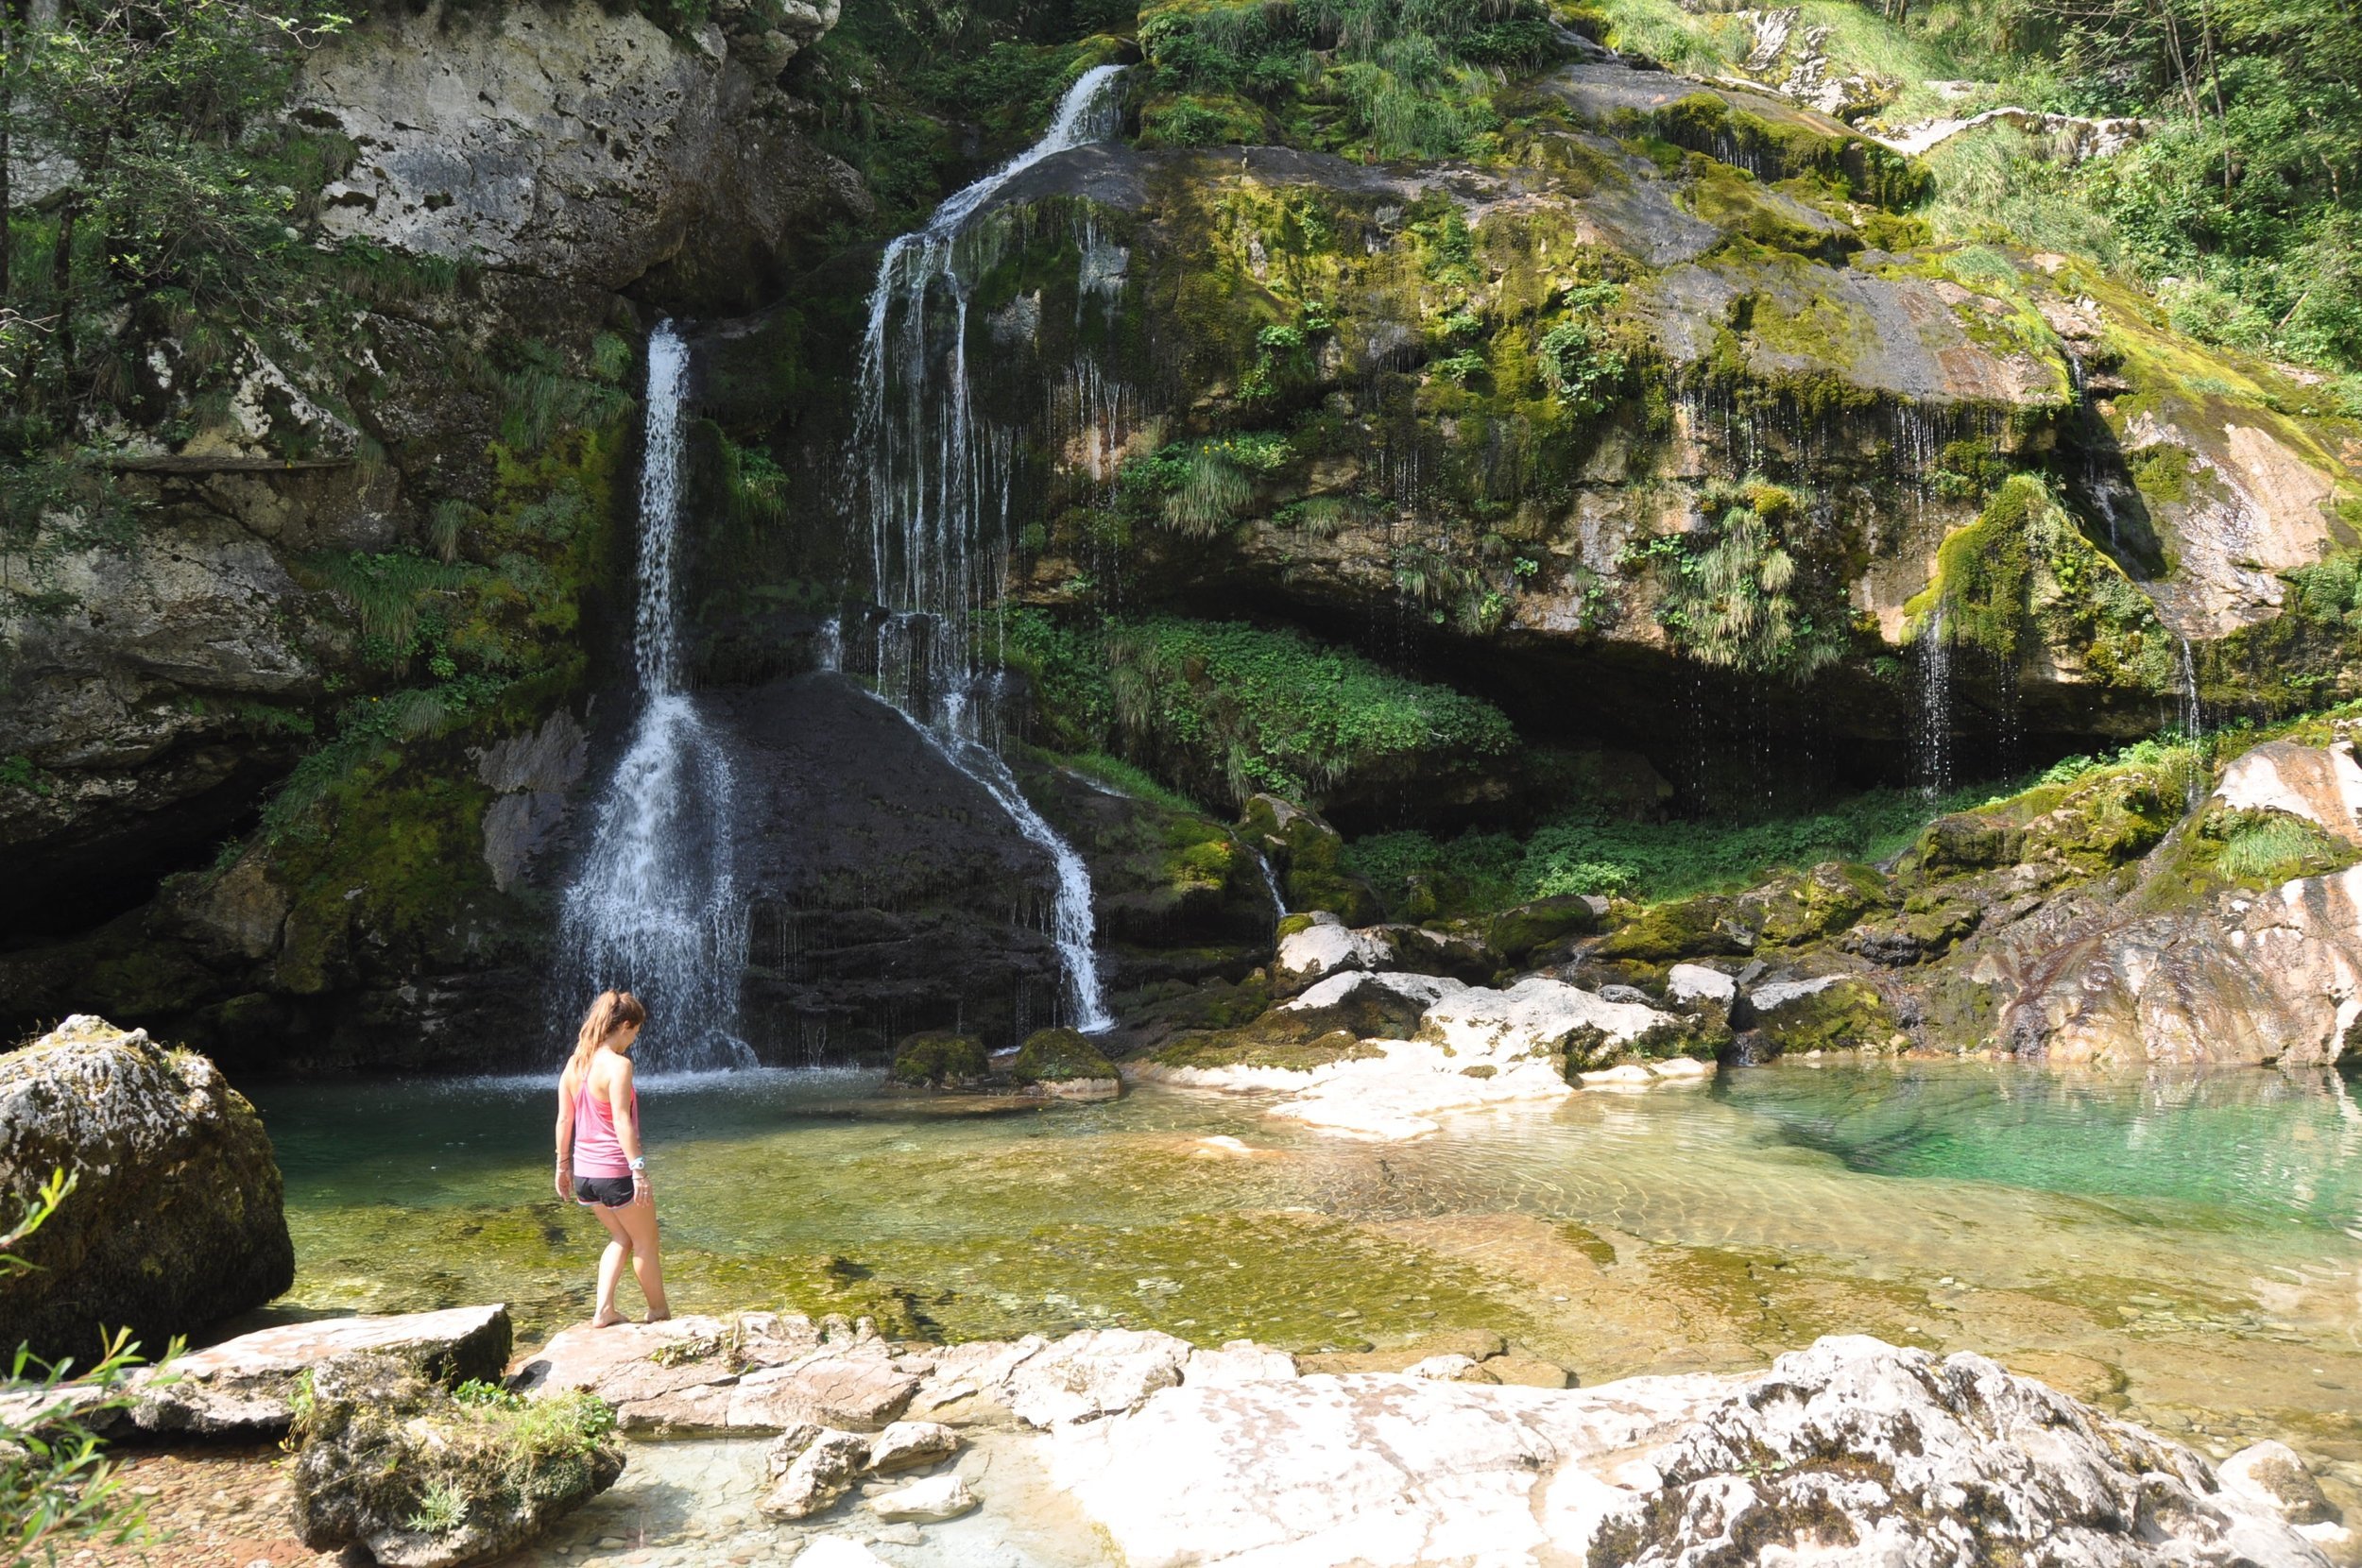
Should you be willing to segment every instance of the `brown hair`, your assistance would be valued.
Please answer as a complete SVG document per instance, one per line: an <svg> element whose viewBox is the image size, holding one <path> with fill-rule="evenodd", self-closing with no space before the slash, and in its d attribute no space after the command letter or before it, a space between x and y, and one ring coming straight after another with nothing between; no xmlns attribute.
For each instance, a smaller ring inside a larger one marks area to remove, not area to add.
<svg viewBox="0 0 2362 1568"><path fill-rule="evenodd" d="M568 1067L578 1075L586 1070L593 1055L605 1042L622 1030L645 1024L646 1009L634 995L626 991L607 990L601 993L592 1002L582 1022Z"/></svg>

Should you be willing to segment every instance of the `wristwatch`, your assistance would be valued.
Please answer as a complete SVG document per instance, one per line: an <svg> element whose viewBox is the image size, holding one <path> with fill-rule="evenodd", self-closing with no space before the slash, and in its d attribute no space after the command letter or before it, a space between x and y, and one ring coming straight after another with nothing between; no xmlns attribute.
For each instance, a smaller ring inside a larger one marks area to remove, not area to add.
<svg viewBox="0 0 2362 1568"><path fill-rule="evenodd" d="M644 1173L646 1162L644 1156L632 1156L627 1161L628 1168L635 1174Z"/></svg>

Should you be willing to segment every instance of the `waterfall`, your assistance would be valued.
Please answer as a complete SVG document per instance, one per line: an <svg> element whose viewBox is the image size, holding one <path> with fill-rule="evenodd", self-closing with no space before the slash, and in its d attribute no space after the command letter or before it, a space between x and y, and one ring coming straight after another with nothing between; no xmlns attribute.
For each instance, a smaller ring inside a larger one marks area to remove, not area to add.
<svg viewBox="0 0 2362 1568"><path fill-rule="evenodd" d="M1083 74L1065 95L1049 129L1026 151L946 199L920 229L894 239L883 251L870 295L859 366L859 401L848 465L869 536L875 593L886 614L874 638L876 690L922 730L940 756L992 795L1022 835L1046 852L1056 873L1053 932L1064 965L1069 1010L1077 1027L1093 1033L1112 1027L1097 968L1090 881L1082 858L1029 803L998 751L996 694L972 644L976 621L1002 606L1017 445L1014 433L980 421L975 411L966 349L974 268L963 273L962 235L968 220L1017 175L1053 154L1114 134L1118 106L1111 89L1121 68L1101 65Z"/></svg>
<svg viewBox="0 0 2362 1568"><path fill-rule="evenodd" d="M1921 694L1917 759L1923 789L1930 799L1941 796L1949 787L1951 712L1951 644L1946 631L1944 605L1940 598L1923 625L1917 642Z"/></svg>
<svg viewBox="0 0 2362 1568"><path fill-rule="evenodd" d="M2179 648L2179 671L2181 682L2179 723L2184 740L2199 746L2204 739L2204 719L2192 646L2186 636L2175 632ZM2208 767L2200 766L2191 772L2185 792L2187 807L2194 811L2203 799L2211 784L2211 775ZM2201 746L2200 758L2205 755Z"/></svg>
<svg viewBox="0 0 2362 1568"><path fill-rule="evenodd" d="M1267 888L1273 909L1275 928L1287 917L1288 912L1279 880L1266 855L1259 849L1249 848Z"/></svg>
<svg viewBox="0 0 2362 1568"><path fill-rule="evenodd" d="M683 683L675 597L684 451L681 407L688 365L688 348L666 321L649 337L633 650L639 706L630 738L598 807L592 843L560 911L558 983L554 999L561 1038L570 1038L574 1012L608 986L633 991L650 1010L641 1059L651 1069L753 1065L752 1053L736 1033L745 915L733 885L729 761Z"/></svg>

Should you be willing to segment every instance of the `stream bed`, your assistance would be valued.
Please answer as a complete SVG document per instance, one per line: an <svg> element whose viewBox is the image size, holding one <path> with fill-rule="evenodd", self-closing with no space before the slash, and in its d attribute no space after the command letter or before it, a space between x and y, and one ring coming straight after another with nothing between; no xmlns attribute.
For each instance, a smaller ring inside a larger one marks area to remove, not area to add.
<svg viewBox="0 0 2362 1568"><path fill-rule="evenodd" d="M1971 1348L2219 1457L2263 1435L2290 1441L2349 1511L2362 1504L2362 1101L2338 1074L2262 1069L2103 1077L2002 1063L1842 1060L1730 1071L1704 1082L1468 1113L1412 1144L1354 1143L1265 1116L1258 1098L1143 1086L1097 1105L887 1095L878 1073L747 1071L644 1082L642 1110L676 1311L769 1307L875 1312L891 1332L954 1339L1109 1325L1160 1328L1205 1344L1246 1337L1307 1352L1382 1346L1435 1330L1489 1328L1593 1384L1646 1372L1749 1370L1823 1333L1858 1331L1939 1351ZM278 1148L300 1266L285 1311L403 1310L507 1300L524 1345L587 1314L599 1231L550 1188L551 1085L538 1079L266 1084L253 1092Z"/></svg>

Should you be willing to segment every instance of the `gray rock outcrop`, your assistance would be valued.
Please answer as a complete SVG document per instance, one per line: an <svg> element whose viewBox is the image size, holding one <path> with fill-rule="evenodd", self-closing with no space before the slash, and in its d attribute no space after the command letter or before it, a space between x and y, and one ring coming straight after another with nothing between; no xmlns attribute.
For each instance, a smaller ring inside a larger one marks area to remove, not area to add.
<svg viewBox="0 0 2362 1568"><path fill-rule="evenodd" d="M104 1331L126 1327L152 1357L173 1338L270 1301L294 1282L294 1253L283 1212L282 1178L260 1116L202 1055L160 1047L143 1031L125 1032L95 1017L76 1015L30 1046L0 1057L0 1202L19 1210L55 1169L68 1171L77 1184L62 1206L22 1250L34 1270L0 1279L0 1318L11 1345L21 1340L43 1357L94 1361Z"/></svg>
<svg viewBox="0 0 2362 1568"><path fill-rule="evenodd" d="M796 236L838 213L866 213L869 200L852 171L810 145L781 108L772 83L799 49L834 25L838 6L791 5L791 26L753 35L708 21L687 39L676 39L640 12L574 0L566 6L506 8L482 18L441 5L384 12L309 60L299 94L301 109L334 123L360 149L351 168L327 190L324 226L332 236L365 238L392 248L619 290L661 265L708 280L761 278Z"/></svg>

